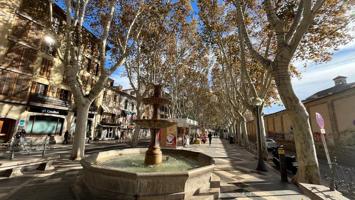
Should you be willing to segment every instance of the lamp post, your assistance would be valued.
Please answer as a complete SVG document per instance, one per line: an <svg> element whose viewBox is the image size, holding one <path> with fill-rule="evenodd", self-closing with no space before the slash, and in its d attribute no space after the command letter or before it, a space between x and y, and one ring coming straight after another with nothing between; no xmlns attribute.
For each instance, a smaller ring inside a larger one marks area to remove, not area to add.
<svg viewBox="0 0 355 200"><path fill-rule="evenodd" d="M56 42L53 36L49 34L46 34L43 39L44 39L45 43L49 45L49 46L53 46Z"/></svg>
<svg viewBox="0 0 355 200"><path fill-rule="evenodd" d="M258 135L257 139L258 161L256 170L261 171L267 171L267 170L263 157L262 147L261 142L262 142L261 137L260 123L261 123L260 119L260 115L262 107L263 102L262 101L260 98L254 98L253 100L255 107L256 116L257 120L256 119L257 125L257 133Z"/></svg>

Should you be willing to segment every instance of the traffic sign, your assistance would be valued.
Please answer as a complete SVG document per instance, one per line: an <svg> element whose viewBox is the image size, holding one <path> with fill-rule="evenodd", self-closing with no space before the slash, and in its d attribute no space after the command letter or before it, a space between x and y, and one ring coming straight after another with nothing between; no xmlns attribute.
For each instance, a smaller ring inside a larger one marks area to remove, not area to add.
<svg viewBox="0 0 355 200"><path fill-rule="evenodd" d="M315 113L316 115L316 120L318 125L320 129L324 129L324 120L321 114L317 112Z"/></svg>

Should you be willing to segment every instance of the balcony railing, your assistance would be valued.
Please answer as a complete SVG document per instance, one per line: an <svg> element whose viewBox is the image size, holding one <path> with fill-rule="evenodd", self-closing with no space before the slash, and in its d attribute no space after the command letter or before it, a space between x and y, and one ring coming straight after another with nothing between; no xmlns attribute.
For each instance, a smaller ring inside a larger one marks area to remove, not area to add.
<svg viewBox="0 0 355 200"><path fill-rule="evenodd" d="M55 106L68 107L70 106L70 104L68 100L63 100L56 98L52 97L44 96L40 94L31 94L29 100L30 103L37 103L53 105Z"/></svg>

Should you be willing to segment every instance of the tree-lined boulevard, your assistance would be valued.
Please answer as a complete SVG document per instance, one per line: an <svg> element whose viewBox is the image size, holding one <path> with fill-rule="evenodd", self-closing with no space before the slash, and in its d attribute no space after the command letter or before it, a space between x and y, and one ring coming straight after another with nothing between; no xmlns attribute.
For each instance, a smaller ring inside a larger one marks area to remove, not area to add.
<svg viewBox="0 0 355 200"><path fill-rule="evenodd" d="M48 193L50 180L56 182L55 174L60 173L58 183L62 184L72 169L62 166L72 163L78 168L78 161L85 158L88 124L89 117L92 113L91 106L98 104L98 99L105 98L104 91L110 78L119 71L129 82L130 92L136 104L135 120L151 119L152 109L146 105L144 99L152 95L154 86L158 85L162 87L162 95L169 100L170 105L165 108L156 107L155 115L162 113L173 119L188 118L197 121L199 132L192 135L184 132L181 141L185 149L204 152L217 159L217 169L214 173L221 178L221 198L266 198L271 197L287 198L286 195L294 195L295 199L301 198L306 199L294 185L283 185L278 182L280 176L274 169L270 168L268 147L266 142L268 134L263 109L277 103L283 104L292 124L293 140L297 162L297 174L292 177L292 182L298 185L305 183L318 185L324 183L323 169L320 169L310 118L310 112L296 94L292 82L292 78L301 76L300 67L293 64L297 62L326 62L332 59L332 54L345 44L352 41L351 24L354 23L353 6L351 1L335 0L281 0L277 1L265 0L230 0L220 1L214 0L178 1L162 0L44 0L40 8L31 10L30 14L42 19L41 26L47 37L43 40L49 47L54 49L63 69L63 79L70 90L73 102L72 109L75 113L75 127L71 148L67 148L63 158L56 162L55 166L59 169L63 167L64 172L55 170L52 175L34 176L36 180L41 180L45 189L43 194L36 199L55 198ZM137 147L142 140L143 130L137 123L123 149ZM211 147L204 144L186 144L207 137L209 129L215 132L223 139L215 138ZM27 175L25 183L15 190L26 190L36 184L31 175ZM91 62L97 62L98 72L94 75L85 75ZM23 194L3 192L4 196L10 199L22 198ZM54 19L57 15L54 10L61 7L62 22L55 23ZM254 120L255 135L250 134L246 122ZM264 188L259 185L256 180L260 180L268 186ZM2 183L11 183L17 180L6 180ZM81 173L80 170L74 169L73 174ZM277 190L290 192L277 194ZM337 151L331 146L331 153ZM18 159L25 158L21 153ZM54 150L52 154L60 154ZM255 158L250 152L255 152ZM87 76L93 80L88 81ZM0 189L5 191L6 187Z"/></svg>

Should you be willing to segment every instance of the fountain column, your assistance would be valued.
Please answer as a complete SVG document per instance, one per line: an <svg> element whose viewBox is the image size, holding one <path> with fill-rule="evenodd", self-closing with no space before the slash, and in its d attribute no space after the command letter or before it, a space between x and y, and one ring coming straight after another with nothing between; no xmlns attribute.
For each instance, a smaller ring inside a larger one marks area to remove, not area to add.
<svg viewBox="0 0 355 200"><path fill-rule="evenodd" d="M157 133L158 133L160 129L155 127L154 127L152 128L151 129L151 139L150 144L146 153L145 160L145 164L148 165L153 165L158 164L162 162L162 152L161 152L159 143L157 143ZM160 108L159 101L155 101L152 103L153 109L153 113L152 120L158 120L159 118L158 113L159 115L159 106ZM154 88L154 92L153 99L157 100L161 99L161 86L155 84Z"/></svg>

